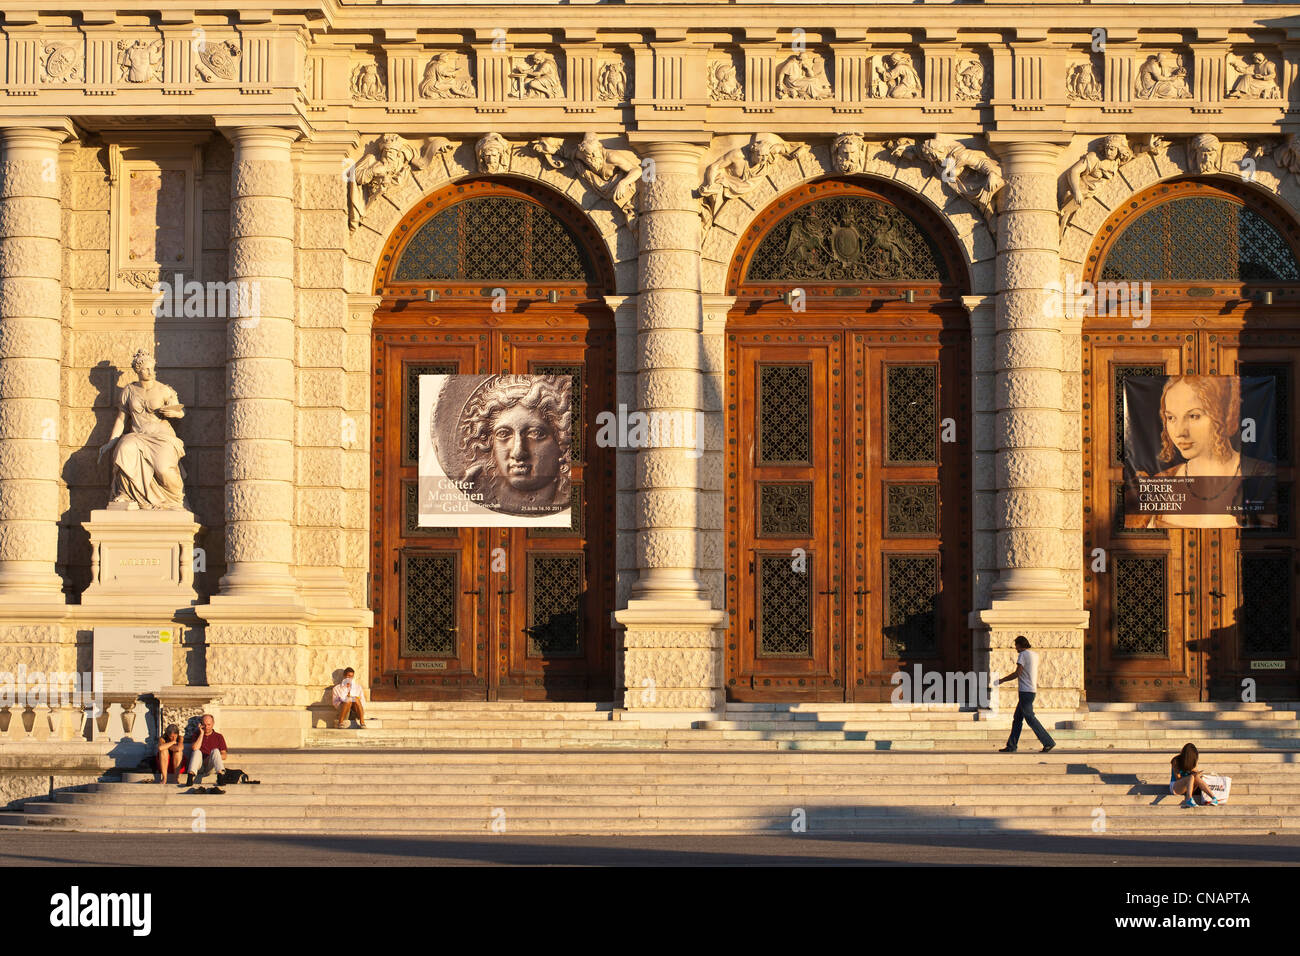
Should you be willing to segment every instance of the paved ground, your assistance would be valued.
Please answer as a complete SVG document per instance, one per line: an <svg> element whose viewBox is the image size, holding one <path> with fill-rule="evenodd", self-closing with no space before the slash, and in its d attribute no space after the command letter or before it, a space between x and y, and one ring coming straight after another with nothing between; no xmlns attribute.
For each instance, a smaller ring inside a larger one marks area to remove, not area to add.
<svg viewBox="0 0 1300 956"><path fill-rule="evenodd" d="M638 837L507 837L483 838L180 834L88 834L0 830L0 866L66 866L140 864L282 866L556 865L571 866L924 865L1147 866L1300 865L1300 836L1243 837L1230 840L1113 836L948 836L830 837L779 835Z"/></svg>

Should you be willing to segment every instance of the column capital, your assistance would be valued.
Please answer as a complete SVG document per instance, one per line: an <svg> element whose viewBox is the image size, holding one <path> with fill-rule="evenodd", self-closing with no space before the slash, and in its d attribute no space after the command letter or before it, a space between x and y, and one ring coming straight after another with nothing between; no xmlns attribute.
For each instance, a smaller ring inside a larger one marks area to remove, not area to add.
<svg viewBox="0 0 1300 956"><path fill-rule="evenodd" d="M231 143L237 150L250 151L260 151L264 150L285 151L305 133L305 128L297 125L291 126L267 125L257 122L256 118L247 118L251 122L218 122L217 128Z"/></svg>
<svg viewBox="0 0 1300 956"><path fill-rule="evenodd" d="M1026 133L1017 133L1006 131L991 131L986 135L989 144L1007 166L1019 165L1050 164L1054 166L1062 150L1073 138L1073 133L1040 132Z"/></svg>
<svg viewBox="0 0 1300 956"><path fill-rule="evenodd" d="M652 159L657 163L691 168L696 172L712 134L703 134L698 137L694 134L665 133L636 130L627 132L627 139L639 156Z"/></svg>
<svg viewBox="0 0 1300 956"><path fill-rule="evenodd" d="M20 158L25 153L49 154L65 142L78 136L70 118L58 118L34 117L25 122L11 124L6 121L0 121L0 146L10 158Z"/></svg>

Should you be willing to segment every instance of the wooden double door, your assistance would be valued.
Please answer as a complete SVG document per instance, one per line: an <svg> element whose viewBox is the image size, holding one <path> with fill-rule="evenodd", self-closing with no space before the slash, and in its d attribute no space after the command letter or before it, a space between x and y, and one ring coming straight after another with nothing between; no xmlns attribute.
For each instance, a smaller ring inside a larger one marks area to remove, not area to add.
<svg viewBox="0 0 1300 956"><path fill-rule="evenodd" d="M553 700L608 700L612 698L612 635L609 616L614 594L614 450L595 446L591 410L613 407L614 346L612 333L579 314L545 316L548 321L483 327L480 319L457 322L455 315L404 324L398 315L379 315L373 340L374 435L373 466L372 598L375 615L372 673L374 699ZM573 382L572 522L568 528L468 527L421 527L418 522L419 376L501 372L565 375Z"/></svg>
<svg viewBox="0 0 1300 956"><path fill-rule="evenodd" d="M858 331L852 324L861 317L809 317L796 332L788 325L752 328L736 322L727 334L729 544L727 690L733 700L873 701L890 699L893 673L919 663L926 671L969 669L970 549L970 483L969 332L963 328L911 329L895 320L890 331Z"/></svg>
<svg viewBox="0 0 1300 956"><path fill-rule="evenodd" d="M1092 612L1084 672L1088 697L1097 700L1240 700L1247 686L1261 699L1279 696L1292 700L1297 679L1298 611L1296 593L1300 580L1300 544L1294 514L1295 449L1293 427L1300 409L1296 375L1300 364L1300 332L1240 330L1241 316L1228 314L1216 326L1203 316L1167 316L1151 323L1158 333L1095 327L1083 336L1082 359L1084 384L1085 600ZM1130 376L1180 375L1272 376L1276 384L1276 416L1272 438L1277 458L1277 526L1253 528L1155 528L1126 518L1123 488L1123 382Z"/></svg>

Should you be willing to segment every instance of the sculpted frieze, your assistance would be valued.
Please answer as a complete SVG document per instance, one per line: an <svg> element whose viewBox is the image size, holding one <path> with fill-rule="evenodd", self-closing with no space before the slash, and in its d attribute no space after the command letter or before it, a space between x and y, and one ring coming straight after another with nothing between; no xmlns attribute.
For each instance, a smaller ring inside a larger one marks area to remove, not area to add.
<svg viewBox="0 0 1300 956"><path fill-rule="evenodd" d="M710 98L716 101L738 101L744 99L743 86L737 76L737 69L731 57L710 60L708 64L708 87Z"/></svg>
<svg viewBox="0 0 1300 956"><path fill-rule="evenodd" d="M923 89L920 77L914 65L910 54L901 51L874 58L872 88L872 96L876 98L919 98L923 96Z"/></svg>
<svg viewBox="0 0 1300 956"><path fill-rule="evenodd" d="M805 99L814 100L831 98L833 90L826 77L824 62L820 55L811 51L803 51L790 56L778 69L776 77L776 99Z"/></svg>
<svg viewBox="0 0 1300 956"><path fill-rule="evenodd" d="M161 79L162 41L139 39L129 43L125 40L118 40L116 46L118 52L117 61L121 71L121 77L124 81L135 84Z"/></svg>
<svg viewBox="0 0 1300 956"><path fill-rule="evenodd" d="M1069 64L1067 69L1066 88L1067 98L1073 100L1098 101L1102 99L1103 89L1094 64L1090 61L1077 61Z"/></svg>
<svg viewBox="0 0 1300 956"><path fill-rule="evenodd" d="M987 95L985 87L985 69L982 60L978 58L971 58L958 61L954 66L954 94L956 99L966 101L979 101L987 99Z"/></svg>
<svg viewBox="0 0 1300 956"><path fill-rule="evenodd" d="M1281 99L1281 93L1277 78L1277 67L1261 52L1255 52L1244 58L1228 56L1227 61L1232 70L1238 74L1226 95L1230 98L1263 99Z"/></svg>
<svg viewBox="0 0 1300 956"><path fill-rule="evenodd" d="M454 51L448 51L434 55L426 65L418 90L420 97L428 99L470 98L476 95L472 76L470 75L467 55Z"/></svg>
<svg viewBox="0 0 1300 956"><path fill-rule="evenodd" d="M1170 52L1162 52L1150 55L1138 71L1135 94L1137 98L1151 100L1192 98L1189 82L1190 78L1187 70L1183 67L1181 57Z"/></svg>
<svg viewBox="0 0 1300 956"><path fill-rule="evenodd" d="M598 98L605 101L622 102L626 100L628 83L627 73L623 63L620 59L604 63L600 68L597 81L597 94Z"/></svg>
<svg viewBox="0 0 1300 956"><path fill-rule="evenodd" d="M386 80L383 69L378 63L359 63L352 71L350 83L351 94L354 99L381 101L387 99Z"/></svg>
<svg viewBox="0 0 1300 956"><path fill-rule="evenodd" d="M510 86L509 97L522 99L535 98L558 99L565 97L558 64L554 56L544 50L523 56L511 58L511 69L509 74Z"/></svg>
<svg viewBox="0 0 1300 956"><path fill-rule="evenodd" d="M230 81L236 78L239 62L242 52L238 44L231 40L203 44L198 49L198 61L195 65L197 71L204 81L211 82L219 79Z"/></svg>
<svg viewBox="0 0 1300 956"><path fill-rule="evenodd" d="M82 50L80 44L52 41L44 44L42 48L41 69L41 79L48 83L69 83L82 82L84 78Z"/></svg>

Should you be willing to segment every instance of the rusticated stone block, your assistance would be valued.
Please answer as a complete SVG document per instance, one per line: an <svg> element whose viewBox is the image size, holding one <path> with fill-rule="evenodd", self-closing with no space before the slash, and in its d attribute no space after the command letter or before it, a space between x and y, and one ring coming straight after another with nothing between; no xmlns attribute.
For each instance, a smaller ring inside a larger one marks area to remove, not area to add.
<svg viewBox="0 0 1300 956"><path fill-rule="evenodd" d="M699 527L695 492L681 489L651 489L637 492L635 496L636 507L635 518L637 528L644 529L677 528L694 528Z"/></svg>
<svg viewBox="0 0 1300 956"><path fill-rule="evenodd" d="M1057 187L1056 176L1043 172L1007 172L1006 183L1002 196L1003 222L1009 216L1027 210L1047 211L1053 213L1057 212Z"/></svg>
<svg viewBox="0 0 1300 956"><path fill-rule="evenodd" d="M5 358L0 363L0 399L19 399L49 396L54 399L59 395L60 379L57 359L15 358Z"/></svg>
<svg viewBox="0 0 1300 956"><path fill-rule="evenodd" d="M1035 487L1046 488L1057 487L1057 483L1061 480L1066 463L1060 451L1055 448L1014 448L1000 452L995 459L995 479L997 487Z"/></svg>
<svg viewBox="0 0 1300 956"><path fill-rule="evenodd" d="M48 175L50 169L45 163L28 160L17 160L7 159L0 162L0 200L21 197L40 197L58 201L60 194L62 177L59 173L56 153L52 150L50 158L56 160L53 169L55 176Z"/></svg>
<svg viewBox="0 0 1300 956"><path fill-rule="evenodd" d="M299 367L310 368L347 368L349 343L347 334L340 328L324 328L320 329L300 329L297 338L297 359Z"/></svg>
<svg viewBox="0 0 1300 956"><path fill-rule="evenodd" d="M0 355L7 361L19 358L59 359L62 348L61 330L57 321L47 317L6 316L4 323L0 323Z"/></svg>
<svg viewBox="0 0 1300 956"><path fill-rule="evenodd" d="M233 439L243 440L292 441L294 433L292 401L275 399L231 400L226 411L226 420L229 436Z"/></svg>
<svg viewBox="0 0 1300 956"><path fill-rule="evenodd" d="M638 368L647 370L668 369L679 369L698 370L700 366L700 337L698 333L687 329L647 330L636 337L636 360Z"/></svg>
<svg viewBox="0 0 1300 956"><path fill-rule="evenodd" d="M347 200L347 183L343 175L337 175L303 173L299 175L297 183L297 204L300 210L334 210L345 211Z"/></svg>
<svg viewBox="0 0 1300 956"><path fill-rule="evenodd" d="M298 262L300 281L304 286L319 288L334 288L343 289L345 285L345 259L334 249L322 250L303 249L298 252Z"/></svg>
<svg viewBox="0 0 1300 956"><path fill-rule="evenodd" d="M639 552L638 559L638 568L695 568L695 534L694 530L669 529L639 530L636 535L636 545Z"/></svg>
<svg viewBox="0 0 1300 956"><path fill-rule="evenodd" d="M8 279L12 277L30 277L57 280L61 278L62 261L59 240L50 238L22 237L18 238L0 238L0 279Z"/></svg>
<svg viewBox="0 0 1300 956"><path fill-rule="evenodd" d="M293 444L290 440L278 441L232 439L229 443L229 454L226 460L227 481L251 480L269 475L291 477L293 465Z"/></svg>
<svg viewBox="0 0 1300 956"><path fill-rule="evenodd" d="M685 289L659 289L640 293L637 300L637 326L639 330L660 329L685 329L698 330L700 326L701 307L698 292Z"/></svg>
<svg viewBox="0 0 1300 956"><path fill-rule="evenodd" d="M656 175L653 181L642 180L641 195L643 215L647 218L662 212L674 210L692 212L698 216L699 200L692 195L698 183L697 176L687 174L683 175L675 175L663 168L663 163L658 163L656 169Z"/></svg>
<svg viewBox="0 0 1300 956"><path fill-rule="evenodd" d="M296 403L302 407L336 407L341 408L346 406L345 386L346 382L342 373L336 369L299 368L297 377L296 394Z"/></svg>
<svg viewBox="0 0 1300 956"><path fill-rule="evenodd" d="M1025 250L1000 254L997 260L995 281L1000 289L1013 289L1022 290L1047 288L1053 283L1059 281L1059 257L1055 251Z"/></svg>
<svg viewBox="0 0 1300 956"><path fill-rule="evenodd" d="M995 513L998 528L1058 528L1062 526L1064 497L1056 490L1017 489L997 492Z"/></svg>
<svg viewBox="0 0 1300 956"><path fill-rule="evenodd" d="M699 290L700 261L697 253L673 249L643 253L640 263L640 279L639 288L643 291L655 289Z"/></svg>
<svg viewBox="0 0 1300 956"><path fill-rule="evenodd" d="M344 501L340 492L331 493L321 489L312 488L297 491L293 496L295 503L294 512L296 523L301 526L337 528L344 525Z"/></svg>
<svg viewBox="0 0 1300 956"><path fill-rule="evenodd" d="M1010 329L997 333L996 346L998 364L1005 368L1033 368L1060 369L1063 363L1061 333L1054 328L1041 329Z"/></svg>
<svg viewBox="0 0 1300 956"><path fill-rule="evenodd" d="M289 525L284 519L285 512L271 520L236 520L229 512L225 532L225 552L227 563L242 561L256 561L288 565L292 560L292 535Z"/></svg>
<svg viewBox="0 0 1300 956"><path fill-rule="evenodd" d="M698 480L697 462L686 455L686 449L660 448L640 449L635 456L635 480L637 488L696 488Z"/></svg>
<svg viewBox="0 0 1300 956"><path fill-rule="evenodd" d="M638 376L637 383L638 407L643 410L676 409L694 412L700 404L700 377L698 371L668 368L652 368L642 371ZM692 418L689 428L693 433L694 423Z"/></svg>
<svg viewBox="0 0 1300 956"><path fill-rule="evenodd" d="M1027 407L1050 408L1059 407L1061 400L1062 381L1061 372L1049 369L1034 368L1030 369L1012 369L996 374L996 400L998 408L1020 408Z"/></svg>
<svg viewBox="0 0 1300 956"><path fill-rule="evenodd" d="M288 481L261 481L228 482L225 489L225 502L226 514L250 521L259 520L265 521L285 519L293 513L294 501L294 489Z"/></svg>
<svg viewBox="0 0 1300 956"><path fill-rule="evenodd" d="M294 533L294 554L299 565L310 567L334 567L343 565L345 554L343 544L337 530L307 527L297 527Z"/></svg>
<svg viewBox="0 0 1300 956"><path fill-rule="evenodd" d="M292 237L274 237L258 232L244 237L232 237L229 248L230 274L232 278L278 278L292 281L293 277L293 252ZM232 224L232 235L237 223L236 219Z"/></svg>
<svg viewBox="0 0 1300 956"><path fill-rule="evenodd" d="M1061 427L1060 412L1050 408L1022 408L998 411L995 420L995 432L999 448L1045 447L1060 448Z"/></svg>
<svg viewBox="0 0 1300 956"><path fill-rule="evenodd" d="M1066 543L1063 539L1059 529L1021 528L1022 529L999 530L997 536L998 568L1060 568L1068 563L1064 553Z"/></svg>
<svg viewBox="0 0 1300 956"><path fill-rule="evenodd" d="M1059 227L1059 215L1052 210L1031 210L1004 217L1000 225L998 241L1000 251L1031 250L1047 250L1055 252Z"/></svg>
<svg viewBox="0 0 1300 956"><path fill-rule="evenodd" d="M293 195L293 169L286 149L284 161L272 160L252 160L236 158L231 167L231 194L234 199L249 197L272 197L290 202Z"/></svg>

